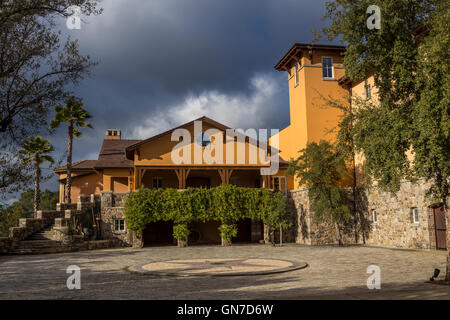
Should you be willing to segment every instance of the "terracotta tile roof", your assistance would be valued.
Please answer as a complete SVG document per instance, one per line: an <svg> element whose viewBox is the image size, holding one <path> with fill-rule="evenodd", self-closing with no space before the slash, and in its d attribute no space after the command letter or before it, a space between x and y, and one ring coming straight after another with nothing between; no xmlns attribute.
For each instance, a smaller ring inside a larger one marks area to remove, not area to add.
<svg viewBox="0 0 450 320"><path fill-rule="evenodd" d="M98 160L84 160L77 162L73 163L72 168L73 171L78 171L91 170L105 168L133 168L133 160L128 160L125 156L125 149L129 146L137 143L142 140L110 140L104 139L99 155ZM62 166L55 169L55 171L66 171L66 166Z"/></svg>
<svg viewBox="0 0 450 320"><path fill-rule="evenodd" d="M104 139L99 155L98 159L94 166L96 168L133 168L133 161L126 158L125 155L125 149L130 146L136 144L142 140L110 140Z"/></svg>

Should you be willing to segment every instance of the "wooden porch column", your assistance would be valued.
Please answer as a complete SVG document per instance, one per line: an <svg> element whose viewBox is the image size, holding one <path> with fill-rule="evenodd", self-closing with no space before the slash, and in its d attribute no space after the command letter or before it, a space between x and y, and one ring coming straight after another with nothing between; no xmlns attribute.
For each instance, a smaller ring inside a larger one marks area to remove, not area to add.
<svg viewBox="0 0 450 320"><path fill-rule="evenodd" d="M142 184L143 178L145 174L148 169L141 169L140 172L140 177L139 175L140 179L140 187Z"/></svg>
<svg viewBox="0 0 450 320"><path fill-rule="evenodd" d="M175 172L177 176L179 184L179 189L186 189L186 180L189 173L191 169L181 168L179 169L175 169Z"/></svg>
<svg viewBox="0 0 450 320"><path fill-rule="evenodd" d="M140 178L140 169L135 167L134 174L134 189L137 190L139 189L140 185L139 176Z"/></svg>
<svg viewBox="0 0 450 320"><path fill-rule="evenodd" d="M263 188L267 188L270 189L271 185L271 176L269 175L262 175L262 186Z"/></svg>
<svg viewBox="0 0 450 320"><path fill-rule="evenodd" d="M230 183L230 178L233 171L233 169L225 168L221 168L223 169L218 169L219 174L221 178L222 184L225 185L229 185Z"/></svg>

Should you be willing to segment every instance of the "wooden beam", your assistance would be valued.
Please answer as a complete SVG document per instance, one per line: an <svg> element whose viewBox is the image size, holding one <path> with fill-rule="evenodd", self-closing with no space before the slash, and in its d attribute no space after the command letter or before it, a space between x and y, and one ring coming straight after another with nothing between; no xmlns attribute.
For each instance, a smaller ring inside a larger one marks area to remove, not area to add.
<svg viewBox="0 0 450 320"><path fill-rule="evenodd" d="M183 169L174 169L175 172L177 176L179 184L179 189L183 189L182 186L182 172L181 170Z"/></svg>
<svg viewBox="0 0 450 320"><path fill-rule="evenodd" d="M184 169L181 169L182 183L182 189L185 189L186 187L186 169L182 168Z"/></svg>
<svg viewBox="0 0 450 320"><path fill-rule="evenodd" d="M234 169L227 169L227 184L230 184L230 180L233 170Z"/></svg>
<svg viewBox="0 0 450 320"><path fill-rule="evenodd" d="M226 181L225 170L227 169L218 169L218 172L221 178L221 180L222 184L226 185L227 184Z"/></svg>
<svg viewBox="0 0 450 320"><path fill-rule="evenodd" d="M139 189L140 187L140 170L142 169L137 168L136 171L137 169L136 178L137 176L136 181L136 189Z"/></svg>
<svg viewBox="0 0 450 320"><path fill-rule="evenodd" d="M143 181L143 178L145 174L148 169L142 169L141 172L141 178Z"/></svg>

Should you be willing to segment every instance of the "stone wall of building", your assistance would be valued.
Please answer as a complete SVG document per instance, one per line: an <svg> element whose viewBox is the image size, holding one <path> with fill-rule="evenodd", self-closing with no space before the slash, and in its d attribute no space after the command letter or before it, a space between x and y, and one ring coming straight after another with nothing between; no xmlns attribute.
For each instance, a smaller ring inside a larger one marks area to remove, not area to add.
<svg viewBox="0 0 450 320"><path fill-rule="evenodd" d="M101 230L101 236L103 239L107 239L115 241L117 245L126 246L131 246L136 245L135 242L138 241L134 233L126 228L126 225L124 231L114 231L114 221L117 219L125 219L124 214L124 204L129 193L114 193L110 191L102 191L101 196L101 220L100 224Z"/></svg>
<svg viewBox="0 0 450 320"><path fill-rule="evenodd" d="M324 220L320 220L316 217L308 196L308 189L291 190L288 195L288 210L291 216L294 215L296 219L295 227L290 230L291 238L295 243L310 245L318 245L333 244L337 243L338 235L336 227L334 224ZM355 242L355 226L352 219L347 225L341 226L341 235L342 239L345 244L360 242L359 240ZM357 223L356 226L359 232L359 226Z"/></svg>
<svg viewBox="0 0 450 320"><path fill-rule="evenodd" d="M422 249L435 249L436 245L433 206L438 205L427 200L426 193L430 184L423 179L415 183L403 181L399 191L395 193L385 192L373 186L368 188L358 190L357 204L357 214L352 213L352 218L343 228L343 244L365 244L373 246ZM308 189L291 190L288 197L290 213L297 216L297 225L292 231L296 243L312 245L333 244L337 243L336 230L335 226L329 223L317 220L311 207L308 195ZM450 210L446 210L447 230L447 248L450 248ZM417 208L419 212L419 223L413 223L413 208ZM373 218L372 210L376 211L376 222ZM446 202L450 204L450 197Z"/></svg>
<svg viewBox="0 0 450 320"><path fill-rule="evenodd" d="M381 191L374 187L371 187L366 190L367 198L367 206L369 215L370 227L370 233L366 243L370 245L390 247L428 249L432 249L436 248L436 244L434 232L434 218L432 204L426 200L426 193L430 185L422 181L415 183L405 181L402 183L399 191L395 193L385 192ZM419 223L414 223L413 217L413 208L418 208L419 212ZM377 221L374 221L373 217L372 210L376 210Z"/></svg>

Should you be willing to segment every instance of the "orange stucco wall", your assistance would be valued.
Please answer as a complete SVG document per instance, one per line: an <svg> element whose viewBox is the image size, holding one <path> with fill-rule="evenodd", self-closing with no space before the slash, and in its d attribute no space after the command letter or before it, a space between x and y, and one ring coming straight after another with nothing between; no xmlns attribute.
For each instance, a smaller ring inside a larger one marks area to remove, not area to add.
<svg viewBox="0 0 450 320"><path fill-rule="evenodd" d="M352 108L358 108L356 101L357 99L366 100L365 88L365 84L370 85L371 89L371 98L367 101L376 105L379 103L379 97L377 88L375 87L374 78L375 77L371 76L364 81L358 82L353 84L351 89L352 93ZM357 170L357 181L360 183L364 183L365 178L364 175L363 164L364 166L365 159L362 153L356 153L355 158L355 163ZM414 158L414 154L411 150L407 150L406 154L410 162L412 162ZM373 182L376 183L376 181Z"/></svg>
<svg viewBox="0 0 450 320"><path fill-rule="evenodd" d="M280 154L285 160L289 160L298 157L300 150L306 147L307 143L314 142L318 142L322 139L332 141L335 135L327 132L336 126L339 120L340 111L336 109L328 108L327 103L325 98L330 97L341 100L345 104L348 97L348 91L343 88L339 85L337 80L345 74L340 53L334 51L314 50L311 57L308 51L305 49L299 63L298 80L298 86L295 85L295 68L293 63L288 75L288 79L290 108L290 125L279 132L279 136ZM322 74L322 57L333 57L333 79L323 79ZM298 187L298 181L291 177L288 181L288 188L293 189ZM273 138L269 141L273 142Z"/></svg>
<svg viewBox="0 0 450 320"><path fill-rule="evenodd" d="M133 176L132 174L132 170L128 169L115 168L113 169L103 169L103 186L105 191L123 192L127 192L131 189L130 180L129 178ZM125 185L125 177L128 181Z"/></svg>
<svg viewBox="0 0 450 320"><path fill-rule="evenodd" d="M265 164L264 159L260 159L259 154L259 146L257 146L253 143L236 141L234 144L234 159L231 163L227 163L227 148L224 142L222 146L222 157L218 158L220 159L219 164L208 164L203 156L197 164L194 156L194 152L197 147L194 141L195 137L194 132L194 125L186 128L189 132L191 137L190 148L191 153L187 164L182 163L180 166L209 166L213 165L226 166L260 166ZM172 166L176 164L172 161L172 152L180 142L178 141L171 141L171 136L170 134L149 142L143 145L139 148L139 153L135 153L134 161L136 166ZM238 163L238 150L245 150L245 156L242 163ZM203 121L202 128L203 131L215 128L204 122ZM254 163L251 162L250 154L255 154L256 156ZM216 153L212 151L212 156L216 156ZM204 152L210 146L203 148ZM180 156L183 155L182 151L179 152ZM225 133L223 133L223 139L225 139Z"/></svg>
<svg viewBox="0 0 450 320"><path fill-rule="evenodd" d="M89 196L92 194L99 194L102 190L102 184L100 175L96 174L97 173L93 173L88 175L74 176L72 177L71 194L71 202L76 203L79 196ZM64 194L63 187L64 189L64 184L60 183L60 202L64 202L63 196ZM61 174L60 179L66 178L66 174Z"/></svg>

